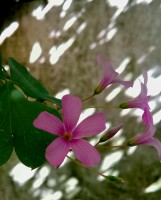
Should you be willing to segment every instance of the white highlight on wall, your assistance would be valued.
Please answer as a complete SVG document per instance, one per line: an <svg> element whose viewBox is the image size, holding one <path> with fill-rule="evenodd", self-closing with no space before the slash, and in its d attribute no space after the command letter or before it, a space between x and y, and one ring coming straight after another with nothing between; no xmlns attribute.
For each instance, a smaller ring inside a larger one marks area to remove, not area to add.
<svg viewBox="0 0 161 200"><path fill-rule="evenodd" d="M34 176L37 170L38 169L32 170L21 163L18 163L10 172L9 174L15 182L16 182L21 186L22 186L29 180Z"/></svg>
<svg viewBox="0 0 161 200"><path fill-rule="evenodd" d="M67 94L70 94L70 90L69 89L65 89L59 92L54 96L57 98L62 99L63 96Z"/></svg>
<svg viewBox="0 0 161 200"><path fill-rule="evenodd" d="M136 4L141 4L142 3L149 4L154 0L136 0Z"/></svg>
<svg viewBox="0 0 161 200"><path fill-rule="evenodd" d="M53 46L50 50L49 52L50 56L50 63L53 64L57 63L57 62L59 59L65 52L66 51L71 47L75 40L76 39L74 35L73 37L72 37L65 42L61 44L58 46Z"/></svg>
<svg viewBox="0 0 161 200"><path fill-rule="evenodd" d="M144 190L145 193L148 193L155 192L161 189L161 178L160 178L155 182L153 183Z"/></svg>
<svg viewBox="0 0 161 200"><path fill-rule="evenodd" d="M34 10L33 9L32 16L33 16L38 20L44 20L46 14L55 6L61 6L63 4L64 0L48 0L48 1L47 5L43 8L43 7L42 5L38 6L38 8Z"/></svg>
<svg viewBox="0 0 161 200"><path fill-rule="evenodd" d="M107 0L107 1L111 7L123 8L128 4L129 0L120 0L122 1L118 0Z"/></svg>
<svg viewBox="0 0 161 200"><path fill-rule="evenodd" d="M16 21L14 22L12 22L8 27L4 29L2 33L0 35L0 45L8 38L12 36L18 28L19 27L19 23Z"/></svg>
<svg viewBox="0 0 161 200"><path fill-rule="evenodd" d="M65 17L66 14L68 9L69 9L73 1L74 0L66 0L63 5L62 8L62 12L61 10L60 16L61 18Z"/></svg>
<svg viewBox="0 0 161 200"><path fill-rule="evenodd" d="M39 42L35 42L37 43L34 43L31 51L30 54L29 62L32 63L34 63L40 56L42 52L42 50L41 46Z"/></svg>

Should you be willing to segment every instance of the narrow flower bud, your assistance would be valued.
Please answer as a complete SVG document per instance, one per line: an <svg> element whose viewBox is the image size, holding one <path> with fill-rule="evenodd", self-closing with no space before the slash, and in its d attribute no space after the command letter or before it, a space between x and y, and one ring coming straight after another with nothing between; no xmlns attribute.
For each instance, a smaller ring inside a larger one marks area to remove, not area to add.
<svg viewBox="0 0 161 200"><path fill-rule="evenodd" d="M94 89L94 95L100 94L104 89L104 88L99 85Z"/></svg>
<svg viewBox="0 0 161 200"><path fill-rule="evenodd" d="M130 139L127 143L128 146L136 146L137 145L136 140L137 139L134 138Z"/></svg>
<svg viewBox="0 0 161 200"><path fill-rule="evenodd" d="M121 124L111 129L101 137L99 143L105 142L106 141L113 137L123 126L123 124Z"/></svg>
<svg viewBox="0 0 161 200"><path fill-rule="evenodd" d="M107 178L106 179L114 182L118 182L125 183L125 180L119 177L110 175L105 177Z"/></svg>
<svg viewBox="0 0 161 200"><path fill-rule="evenodd" d="M124 102L120 104L119 107L120 108L125 109L129 108L128 103L129 102Z"/></svg>

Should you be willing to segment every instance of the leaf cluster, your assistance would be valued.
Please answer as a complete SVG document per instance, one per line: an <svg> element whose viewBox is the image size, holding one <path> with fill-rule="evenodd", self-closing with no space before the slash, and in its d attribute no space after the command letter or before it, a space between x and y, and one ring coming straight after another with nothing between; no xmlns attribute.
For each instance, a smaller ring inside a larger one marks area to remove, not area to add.
<svg viewBox="0 0 161 200"><path fill-rule="evenodd" d="M54 108L54 104L55 105L60 108L61 106L61 100L56 98L49 94L49 93L43 85L30 74L26 67L22 65L13 58L11 57L8 58L9 69L10 73L8 73L2 65L2 57L0 57L0 165L2 165L8 161L14 149L17 156L22 163L27 166L33 169L38 167L42 165L45 161L45 150L48 145L51 141L55 139L55 136L48 133L44 131L36 129L33 125L34 119L38 116L41 111L47 111L61 119L59 112ZM43 102L48 101L52 103L53 107L49 106Z"/></svg>

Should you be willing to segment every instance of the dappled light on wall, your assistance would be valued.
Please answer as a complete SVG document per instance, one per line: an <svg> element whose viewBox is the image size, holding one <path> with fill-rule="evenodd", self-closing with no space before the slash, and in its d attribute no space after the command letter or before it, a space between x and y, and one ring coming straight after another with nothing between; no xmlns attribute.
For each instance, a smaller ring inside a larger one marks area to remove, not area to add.
<svg viewBox="0 0 161 200"><path fill-rule="evenodd" d="M48 0L33 4L23 15L12 22L3 30L0 36L0 43L2 50L2 55L4 62L4 69L9 72L9 65L7 65L7 59L8 55L16 58L36 79L40 81L48 91L44 99L30 99L35 103L42 103L58 109L61 114L61 104L54 104L51 100L54 97L60 100L66 95L74 95L81 99L83 103L83 109L78 123L90 116L98 112L104 112L106 120L106 127L104 131L92 138L90 137L86 139L92 146L96 146L100 139L112 128L122 123L124 126L119 132L107 141L100 145L101 159L100 163L91 169L86 169L71 161L75 159L73 152L69 152L67 156L71 158L66 157L61 166L56 169L45 162L39 169L31 169L18 162L11 167L9 174L14 183L18 184L20 188L26 187L33 196L42 200L64 200L69 199L96 200L109 198L114 199L117 192L118 198L135 200L136 196L143 199L151 200L155 196L149 196L160 192L160 163L155 150L151 147L143 145L131 147L125 145L127 141L145 130L145 125L142 118L144 111L140 109L123 109L119 107L122 100L130 100L136 98L139 94L141 89L141 85L144 81L143 75L143 71L146 70L148 74L148 80L147 85L148 91L150 112L152 112L157 138L160 139L161 99L160 95L161 75L160 40L159 32L160 28L160 1L136 0L131 1L125 0L121 1L105 0L98 2L94 0L72 1L74 0ZM127 81L134 81L133 87L126 88L118 83L106 86L101 94L90 97L101 77L101 71L95 58L98 54L103 56L112 63L114 69L119 74L121 79ZM106 181L97 171L105 175L125 178L125 184L115 182ZM50 100L46 100L50 93ZM35 138L35 145L38 141ZM28 95L26 99L30 101Z"/></svg>

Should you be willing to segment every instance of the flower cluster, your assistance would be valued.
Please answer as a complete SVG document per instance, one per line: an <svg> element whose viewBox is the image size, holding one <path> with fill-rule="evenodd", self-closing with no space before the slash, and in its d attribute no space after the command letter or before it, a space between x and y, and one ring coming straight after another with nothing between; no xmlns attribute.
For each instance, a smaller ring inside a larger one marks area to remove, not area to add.
<svg viewBox="0 0 161 200"><path fill-rule="evenodd" d="M133 146L143 144L149 145L154 147L158 151L160 162L161 160L161 143L158 139L154 137L154 134L156 130L155 126L154 126L152 114L150 111L149 103L149 99L147 87L147 72L144 72L143 75L144 81L145 82L141 83L141 90L139 95L134 99L130 101L122 103L120 105L121 108L139 108L144 111L143 112L142 116L142 120L146 127L145 131L143 133L139 134L135 137L128 141L128 145L131 146Z"/></svg>
<svg viewBox="0 0 161 200"><path fill-rule="evenodd" d="M88 117L81 122L78 123L79 119L82 109L82 104L84 100L72 95L65 95L62 99L62 109L61 107L62 120L53 115L45 111L39 114L37 118L33 122L34 127L48 132L57 136L57 138L51 143L50 143L46 149L46 153L45 155L47 160L51 165L55 167L59 167L62 163L69 152L72 151L76 157L84 166L89 167L93 166L99 163L101 159L100 154L97 149L88 142L85 138L89 137L94 136L106 130L106 119L104 113L96 113ZM141 90L139 95L133 100L121 103L118 107L123 109L132 108L138 108L143 110L142 120L146 128L144 132L131 139L127 142L127 146L132 146L136 145L145 144L150 145L156 148L158 152L161 161L161 144L159 140L154 137L155 129L156 131L153 121L152 113L150 112L148 91L147 86L148 77L147 72L143 72L144 82L141 82ZM115 83L122 84L126 88L133 87L133 82L123 80L119 77L119 73L117 73L113 67L111 62L106 62L102 56L98 55L96 59L98 64L102 67L102 77L100 81L94 90L92 97L101 93L106 88L110 85ZM105 142L116 134L123 126L123 124L121 124L108 131L102 136L97 144ZM90 98L84 99L86 100Z"/></svg>

